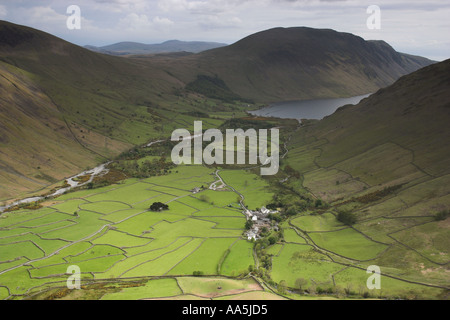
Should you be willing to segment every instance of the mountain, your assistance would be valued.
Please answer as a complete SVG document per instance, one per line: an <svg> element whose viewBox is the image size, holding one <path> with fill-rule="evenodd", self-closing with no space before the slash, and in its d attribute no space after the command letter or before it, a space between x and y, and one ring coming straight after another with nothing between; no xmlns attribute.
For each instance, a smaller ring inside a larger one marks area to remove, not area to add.
<svg viewBox="0 0 450 320"><path fill-rule="evenodd" d="M314 167L343 170L348 173L351 181L364 181L367 186L376 188L393 183L407 184L416 179L421 182L450 175L450 150L444 142L450 140L450 128L447 124L450 120L450 59L421 69L403 77L390 86L381 89L356 105L349 105L341 107L333 114L319 121L306 122L294 140L305 150L311 145L309 152L320 149L320 156L315 157ZM334 201L341 196L337 194L326 194L328 200Z"/></svg>
<svg viewBox="0 0 450 320"><path fill-rule="evenodd" d="M33 191L47 188L58 181L108 159L132 147L169 134L171 127L161 128L169 120L175 126L181 126L171 119L177 114L176 110L163 117L152 111L160 106L159 101L170 104L172 98L157 96L179 85L177 81L160 69L134 63L130 60L92 52L40 31L6 22L0 22L0 138L0 199L24 195Z"/></svg>
<svg viewBox="0 0 450 320"><path fill-rule="evenodd" d="M401 76L433 63L427 59L408 55L397 52L384 41L366 41L360 37L350 34L327 29L315 29L303 27L294 28L277 28L264 31L251 35L231 45L189 56L170 63L171 72L186 83L194 82L199 75L217 77L224 81L231 91L241 97L263 103L287 100L354 96L374 92L380 88L391 84Z"/></svg>
<svg viewBox="0 0 450 320"><path fill-rule="evenodd" d="M134 42L122 42L110 45L100 47L90 46L84 46L88 49L97 52L114 55L155 54L161 53L184 52L197 53L208 50L225 46L228 44L213 42L191 41L170 40L159 44L146 44Z"/></svg>
<svg viewBox="0 0 450 320"><path fill-rule="evenodd" d="M284 169L290 168L290 176L285 184L287 189L306 194L310 193L328 204L321 215L312 216L309 212L303 213L301 217L290 221L289 225L310 231L309 236L318 244L333 252L340 254L345 252L345 248L350 248L354 255L359 241L343 243L341 237L345 232L330 228L330 221L336 221L336 217L347 215L355 219L349 231L359 233L374 244L382 245L384 249L373 255L370 261L357 261L358 267L379 266L383 275L382 290L386 290L395 278L432 287L443 288L441 299L448 299L450 280L448 273L450 230L450 151L448 144L450 134L450 59L421 69L401 78L392 85L379 90L356 105L343 106L333 114L319 121L305 120L289 142L287 158L282 160ZM370 252L370 245L361 246L361 251ZM411 291L410 299L421 295Z"/></svg>
<svg viewBox="0 0 450 320"><path fill-rule="evenodd" d="M123 57L100 54L72 44L44 32L0 20L0 90L2 94L0 102L0 169L0 199L22 196L36 190L48 188L57 181L108 159L134 146L169 136L174 129L191 126L195 117L186 115L188 111L214 112L242 108L242 104L231 106L222 101L253 100L265 103L275 99L327 96L331 97L371 92L430 61L420 58L412 57L395 52L387 44L367 42L358 37L333 31L302 28L268 30L246 38L230 46L188 55L181 54L149 55ZM199 99L198 91L202 94L221 100L210 101Z"/></svg>

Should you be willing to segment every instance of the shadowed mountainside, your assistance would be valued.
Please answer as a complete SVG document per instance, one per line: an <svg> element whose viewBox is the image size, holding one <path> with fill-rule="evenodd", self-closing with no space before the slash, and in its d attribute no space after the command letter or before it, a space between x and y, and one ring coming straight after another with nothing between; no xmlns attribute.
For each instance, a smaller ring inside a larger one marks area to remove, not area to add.
<svg viewBox="0 0 450 320"><path fill-rule="evenodd" d="M193 81L200 75L215 76L223 80L231 91L243 98L265 103L286 100L292 100L354 96L374 92L380 88L391 84L401 76L433 63L427 59L399 53L384 41L367 41L357 36L328 29L315 29L303 27L294 28L276 28L251 35L229 46L206 51L170 62L171 72L186 83Z"/></svg>
<svg viewBox="0 0 450 320"><path fill-rule="evenodd" d="M401 78L392 85L378 91L358 104L341 107L333 114L319 121L305 121L290 142L288 156L284 163L297 172L300 179L287 181L287 187L296 190L306 190L329 204L327 211L336 216L342 213L354 215L356 223L350 228L363 234L366 238L384 244L387 248L368 264L380 266L384 273L402 279L449 288L450 284L448 274L450 213L450 149L447 143L450 138L450 59L418 70ZM448 300L448 290L444 290L442 297ZM333 244L333 232L326 234Z"/></svg>

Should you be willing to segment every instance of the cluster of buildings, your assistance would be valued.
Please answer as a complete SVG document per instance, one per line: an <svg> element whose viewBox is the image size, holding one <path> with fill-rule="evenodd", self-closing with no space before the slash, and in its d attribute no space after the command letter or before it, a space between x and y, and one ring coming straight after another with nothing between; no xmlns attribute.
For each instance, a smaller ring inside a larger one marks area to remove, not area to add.
<svg viewBox="0 0 450 320"><path fill-rule="evenodd" d="M249 210L245 210L244 213L246 215L247 219L252 221L253 223L251 228L245 232L248 240L252 239L257 240L261 238L260 233L265 226L269 231L272 227L271 221L268 217L269 214L274 214L279 212L275 210L269 210L263 206L259 210L255 211ZM276 230L279 228L275 225Z"/></svg>

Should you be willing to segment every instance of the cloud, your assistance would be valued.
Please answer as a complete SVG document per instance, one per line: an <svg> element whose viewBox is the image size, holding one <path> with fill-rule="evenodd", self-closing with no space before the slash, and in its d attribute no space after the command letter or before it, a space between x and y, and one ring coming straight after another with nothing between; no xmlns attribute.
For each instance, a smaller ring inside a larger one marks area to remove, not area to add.
<svg viewBox="0 0 450 320"><path fill-rule="evenodd" d="M146 30L154 28L167 28L173 25L174 22L167 18L162 18L158 16L151 19L146 15L144 14L131 13L119 20L118 29L123 29L133 31L142 30Z"/></svg>
<svg viewBox="0 0 450 320"><path fill-rule="evenodd" d="M133 11L134 12L142 12L147 10L151 1L143 0L94 0L95 5L94 6L88 2L86 2L86 6L94 8L97 10L102 10L120 13Z"/></svg>
<svg viewBox="0 0 450 320"><path fill-rule="evenodd" d="M7 10L5 6L1 5L0 6L0 18L3 18L7 16Z"/></svg>
<svg viewBox="0 0 450 320"><path fill-rule="evenodd" d="M254 0L191 0L193 1L185 0L158 0L158 7L165 12L183 11L192 14L197 14L210 15L223 13L232 11L239 7L248 2L253 2L258 3Z"/></svg>
<svg viewBox="0 0 450 320"><path fill-rule="evenodd" d="M64 26L66 20L68 16L64 14L59 13L50 7L38 6L40 7L36 7L30 8L25 10L24 15L29 22L33 23L37 23L42 25L45 24L64 23Z"/></svg>
<svg viewBox="0 0 450 320"><path fill-rule="evenodd" d="M14 0L0 0L0 18L46 31L78 44L94 44L132 40L149 43L160 40L177 39L215 41L231 43L256 32L276 27L306 26L316 28L329 28L358 35L366 39L381 39L390 43L395 49L414 54L419 54L426 51L429 57L436 55L443 56L450 52L450 47L446 30L450 30L450 2L439 0L379 0L375 2L368 0ZM68 32L66 25L66 8L74 3L81 8L82 29L78 31ZM368 30L366 24L367 16L366 9L371 4L377 4L382 10L381 30Z"/></svg>
<svg viewBox="0 0 450 320"><path fill-rule="evenodd" d="M204 29L217 29L234 28L238 28L242 25L243 21L238 17L226 17L214 16L210 16L199 22L199 26L200 26Z"/></svg>

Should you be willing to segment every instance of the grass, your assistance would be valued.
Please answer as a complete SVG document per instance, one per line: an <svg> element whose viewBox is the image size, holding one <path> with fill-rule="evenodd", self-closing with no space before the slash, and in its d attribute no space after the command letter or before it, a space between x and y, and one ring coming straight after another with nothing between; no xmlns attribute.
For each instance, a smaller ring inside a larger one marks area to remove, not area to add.
<svg viewBox="0 0 450 320"><path fill-rule="evenodd" d="M170 270L169 275L174 275L193 274L194 271L200 271L207 275L214 275L218 274L218 266L222 257L236 239L230 238L208 238L202 243L200 247L191 254L172 269Z"/></svg>
<svg viewBox="0 0 450 320"><path fill-rule="evenodd" d="M240 239L245 221L241 211L227 207L230 202L236 202L236 194L230 191L206 191L217 201L216 205L200 200L189 191L183 191L173 185L174 181L180 181L185 186L200 185L212 180L211 170L198 166L181 166L166 176L139 180L131 179L114 185L91 190L82 190L59 197L47 207L32 211L23 210L7 214L0 221L7 229L0 230L6 237L0 238L5 248L0 255L6 261L16 259L18 255L40 260L31 262L29 267L19 265L28 260L17 260L3 265L7 267L20 266L0 276L0 281L11 274L29 269L29 284L39 281L39 285L62 278L68 266L74 264L80 267L83 275L103 279L122 277L160 276L165 274L178 275L190 275L195 271L201 271L205 274L223 274L236 275L247 270L248 266L254 264L251 243ZM169 210L162 212L151 212L142 206L162 197L169 203ZM24 294L21 290L11 287L13 294ZM16 238L24 241L15 245ZM121 295L115 292L111 299ZM21 235L23 230L29 234ZM149 298L157 297L151 294Z"/></svg>
<svg viewBox="0 0 450 320"><path fill-rule="evenodd" d="M108 230L108 232L93 241L94 244L107 244L113 246L125 248L130 247L142 246L150 242L151 239L142 238L124 233L119 231L113 230Z"/></svg>
<svg viewBox="0 0 450 320"><path fill-rule="evenodd" d="M392 299L414 299L420 297L427 299L431 299L434 297L438 296L442 293L441 289L426 287L387 277L383 275L383 269L381 269L381 276L380 281L381 289L368 290L365 284L369 275L363 270L352 268L346 268L333 275L337 285L338 286L345 289L356 295L362 295L365 293L370 297L374 297L374 298L387 296Z"/></svg>
<svg viewBox="0 0 450 320"><path fill-rule="evenodd" d="M251 291L253 292L248 292L227 296L214 298L217 300L245 300L249 301L254 300L254 301L273 300L285 300L285 298L267 291Z"/></svg>
<svg viewBox="0 0 450 320"><path fill-rule="evenodd" d="M198 248L204 240L197 238L187 242L186 244L178 248L171 252L166 252L162 255L153 260L149 261L137 266L127 272L122 276L131 277L148 276L149 274L159 276L165 275L181 261L188 256Z"/></svg>
<svg viewBox="0 0 450 320"><path fill-rule="evenodd" d="M157 259L167 253L172 252L184 246L193 239L190 238L179 238L172 242L162 245L160 244L158 245L152 242L145 246L137 248L129 248L125 249L128 256L128 258L124 259L116 264L114 266L104 273L99 275L99 277L104 278L109 278L118 277L122 275L126 272L138 266L150 261Z"/></svg>
<svg viewBox="0 0 450 320"><path fill-rule="evenodd" d="M157 279L148 281L145 285L141 286L134 287L122 289L118 292L113 293L109 293L103 296L101 300L134 300L156 298L164 297L169 296L174 296L178 295L182 293L179 287L178 287L176 279L169 278L171 279Z"/></svg>
<svg viewBox="0 0 450 320"><path fill-rule="evenodd" d="M205 190L198 194L194 195L196 198L200 200L205 196L206 196L207 201L203 200L201 201L206 202L212 205L220 207L228 207L228 205L233 204L237 204L237 194L231 191L223 190L215 190L217 191L211 190Z"/></svg>
<svg viewBox="0 0 450 320"><path fill-rule="evenodd" d="M271 201L273 194L269 189L269 184L262 178L258 175L247 171L237 170L221 170L219 174L224 179L225 183L230 185L245 197L244 203L249 209L254 210L261 207L266 205Z"/></svg>
<svg viewBox="0 0 450 320"><path fill-rule="evenodd" d="M258 284L252 279L238 280L222 278L184 277L178 277L177 279L180 286L185 294L191 294L202 297L210 298L243 292L257 290L261 290Z"/></svg>
<svg viewBox="0 0 450 320"><path fill-rule="evenodd" d="M249 242L245 240L238 240L233 244L228 253L224 257L224 259L220 267L220 274L230 276L235 276L241 272L247 270L250 265L253 266L255 263L252 250L254 246Z"/></svg>
<svg viewBox="0 0 450 320"><path fill-rule="evenodd" d="M31 242L26 241L26 242L13 243L0 245L0 248L2 253L1 258L3 263L15 259L19 257L24 257L31 260L34 259L39 258L44 256L44 252Z"/></svg>
<svg viewBox="0 0 450 320"><path fill-rule="evenodd" d="M295 243L306 244L306 241L300 236L297 233L294 229L290 228L285 228L284 231L283 236L284 234L284 240L289 243Z"/></svg>
<svg viewBox="0 0 450 320"><path fill-rule="evenodd" d="M102 201L98 202L93 202L79 205L79 208L83 210L97 212L95 213L107 214L118 211L123 210L130 209L130 205L121 202L115 201Z"/></svg>
<svg viewBox="0 0 450 320"><path fill-rule="evenodd" d="M320 215L310 215L300 216L295 218L291 220L291 223L302 230L311 232L312 231L331 231L346 227L335 219L337 218L331 213L327 212Z"/></svg>
<svg viewBox="0 0 450 320"><path fill-rule="evenodd" d="M360 260L368 260L373 259L385 249L387 249L385 245L374 242L366 238L356 231L350 228L339 230L339 231L315 233L310 233L309 235L314 242L320 247L351 259Z"/></svg>
<svg viewBox="0 0 450 320"><path fill-rule="evenodd" d="M288 286L295 287L295 282L297 278L302 278L306 279L308 283L307 286L311 286L315 283L324 283L328 285L332 284L332 280L331 275L342 268L340 265L334 263L327 257L313 251L311 247L307 245L295 244L285 244L278 256L274 256L272 262L272 279L278 283L285 279Z"/></svg>

